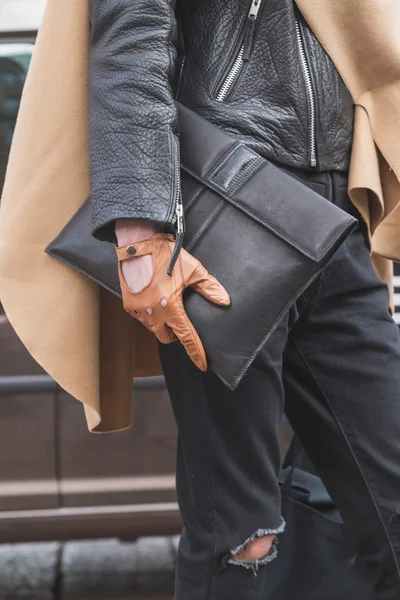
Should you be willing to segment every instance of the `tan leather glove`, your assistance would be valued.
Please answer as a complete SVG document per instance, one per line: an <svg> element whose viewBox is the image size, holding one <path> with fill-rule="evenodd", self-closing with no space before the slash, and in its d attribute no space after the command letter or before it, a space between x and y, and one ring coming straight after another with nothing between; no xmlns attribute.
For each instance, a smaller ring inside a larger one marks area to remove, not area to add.
<svg viewBox="0 0 400 600"><path fill-rule="evenodd" d="M182 294L185 288L191 286L199 293L212 302L221 306L227 306L231 303L229 295L222 285L212 276L208 272L199 261L185 250L181 250L171 276L167 275L167 269L175 244L174 235L165 233L156 233L149 239L115 247L118 259L118 271L122 294L123 305L126 311L142 323L157 336L158 340L163 343L171 343L178 340L183 344L189 356L196 366L204 372L207 368L207 360L203 345L193 325L186 314L183 303ZM121 262L129 258L142 256L151 253L153 262L153 275L149 284L139 292L135 293L128 288L122 273Z"/></svg>

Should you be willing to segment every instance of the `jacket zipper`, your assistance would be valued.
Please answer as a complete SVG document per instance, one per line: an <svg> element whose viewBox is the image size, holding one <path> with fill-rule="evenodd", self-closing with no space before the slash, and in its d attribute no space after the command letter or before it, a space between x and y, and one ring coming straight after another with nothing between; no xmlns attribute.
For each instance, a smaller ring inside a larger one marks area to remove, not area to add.
<svg viewBox="0 0 400 600"><path fill-rule="evenodd" d="M175 204L175 209L172 221L176 231L175 244L174 248L167 270L168 275L172 276L172 272L183 245L185 229L184 213L181 189L180 180L180 161L179 144L175 139L175 179L176 183Z"/></svg>
<svg viewBox="0 0 400 600"><path fill-rule="evenodd" d="M298 18L296 17L295 22L297 39L304 78L306 86L309 105L310 119L310 129L309 133L310 141L310 163L311 167L317 167L316 135L316 103L310 69L306 56L303 38Z"/></svg>
<svg viewBox="0 0 400 600"><path fill-rule="evenodd" d="M255 31L255 26L259 13L262 0L252 0L251 5L246 20L243 38L240 48L233 64L229 70L220 88L216 97L217 101L224 102L231 88L241 71L245 63L249 59Z"/></svg>

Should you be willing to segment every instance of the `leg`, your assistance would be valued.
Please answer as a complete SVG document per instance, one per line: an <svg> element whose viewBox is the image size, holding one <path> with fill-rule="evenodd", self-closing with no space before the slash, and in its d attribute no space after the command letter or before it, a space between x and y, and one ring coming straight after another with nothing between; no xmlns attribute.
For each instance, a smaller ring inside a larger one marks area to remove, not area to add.
<svg viewBox="0 0 400 600"><path fill-rule="evenodd" d="M287 415L336 503L357 544L359 552L376 574L376 598L380 600L394 600L400 597L399 559L400 551L400 337L398 328L388 313L388 289L375 275L361 229L357 229L348 240L323 275L319 296L309 313L293 326L284 355L284 378Z"/></svg>
<svg viewBox="0 0 400 600"><path fill-rule="evenodd" d="M279 532L283 529L280 513L280 494L277 478L280 460L280 453L278 432L283 408L282 355L290 328L317 295L320 283L319 277L301 296L258 355L237 389L233 392L224 386L212 371L202 373L195 368L179 344L159 345L160 356L179 430L177 469L177 485L178 499L184 523L184 528L178 555L175 600L261 600L264 580L268 572L265 567L276 555L276 545L265 555L263 551L271 545L271 539L265 541L271 532ZM330 179L324 174L315 174L309 184L322 193L330 194Z"/></svg>
<svg viewBox="0 0 400 600"><path fill-rule="evenodd" d="M277 478L280 462L279 428L283 410L282 357L289 329L307 304L314 298L319 284L318 278L306 291L281 323L257 357L236 390L230 391L211 370L203 373L195 367L180 344L159 345L160 356L178 427L179 435L177 462L177 494L184 525L178 555L175 600L262 600L263 579L267 576L266 566L277 554L276 543L265 556L265 537L280 533L283 529L280 507L280 491Z"/></svg>
<svg viewBox="0 0 400 600"><path fill-rule="evenodd" d="M267 556L257 555L262 560L247 564L248 568L232 563L232 553L238 552L245 541L256 535L264 536L282 530L279 487L277 481L277 473L280 464L279 427L283 409L283 388L281 378L282 353L286 337L286 322L275 333L275 343L267 360L260 356L234 392L230 391L211 370L203 373L193 365L182 346L177 343L158 347L179 431L177 466L177 494L184 525L178 555L175 600L243 600L248 598L259 600L262 587L263 565L274 557L276 550L273 546ZM253 570L259 573L254 578Z"/></svg>

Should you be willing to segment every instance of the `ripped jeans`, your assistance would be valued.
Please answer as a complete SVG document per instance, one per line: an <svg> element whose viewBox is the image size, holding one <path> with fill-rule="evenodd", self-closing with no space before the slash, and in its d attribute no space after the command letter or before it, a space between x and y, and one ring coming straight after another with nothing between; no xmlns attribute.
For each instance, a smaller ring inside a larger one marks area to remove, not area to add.
<svg viewBox="0 0 400 600"><path fill-rule="evenodd" d="M279 428L284 411L338 507L361 556L374 573L376 600L400 599L400 332L388 310L389 297L387 286L377 278L370 260L365 224L348 197L345 173L296 173L311 187L359 219L359 225L335 256L324 272L301 296L264 346L235 391L229 390L210 369L204 374L194 366L179 343L158 346L179 432L177 459L177 494L184 525L179 547L176 575L175 600L262 600L262 591L268 584L268 565L279 551L279 534L284 528L277 474L280 464ZM269 554L254 563L239 561L232 557L247 541L273 532L278 534Z"/></svg>

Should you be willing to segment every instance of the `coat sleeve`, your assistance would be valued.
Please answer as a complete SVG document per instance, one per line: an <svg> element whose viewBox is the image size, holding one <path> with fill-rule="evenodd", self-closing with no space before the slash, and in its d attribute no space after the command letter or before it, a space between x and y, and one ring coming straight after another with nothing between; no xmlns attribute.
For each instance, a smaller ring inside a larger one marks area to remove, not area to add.
<svg viewBox="0 0 400 600"><path fill-rule="evenodd" d="M91 40L89 71L89 129L93 236L98 239L115 243L115 220L121 218L149 219L160 224L172 225L179 191L179 156L177 112L172 89L176 55L176 37L175 0L90 0Z"/></svg>

